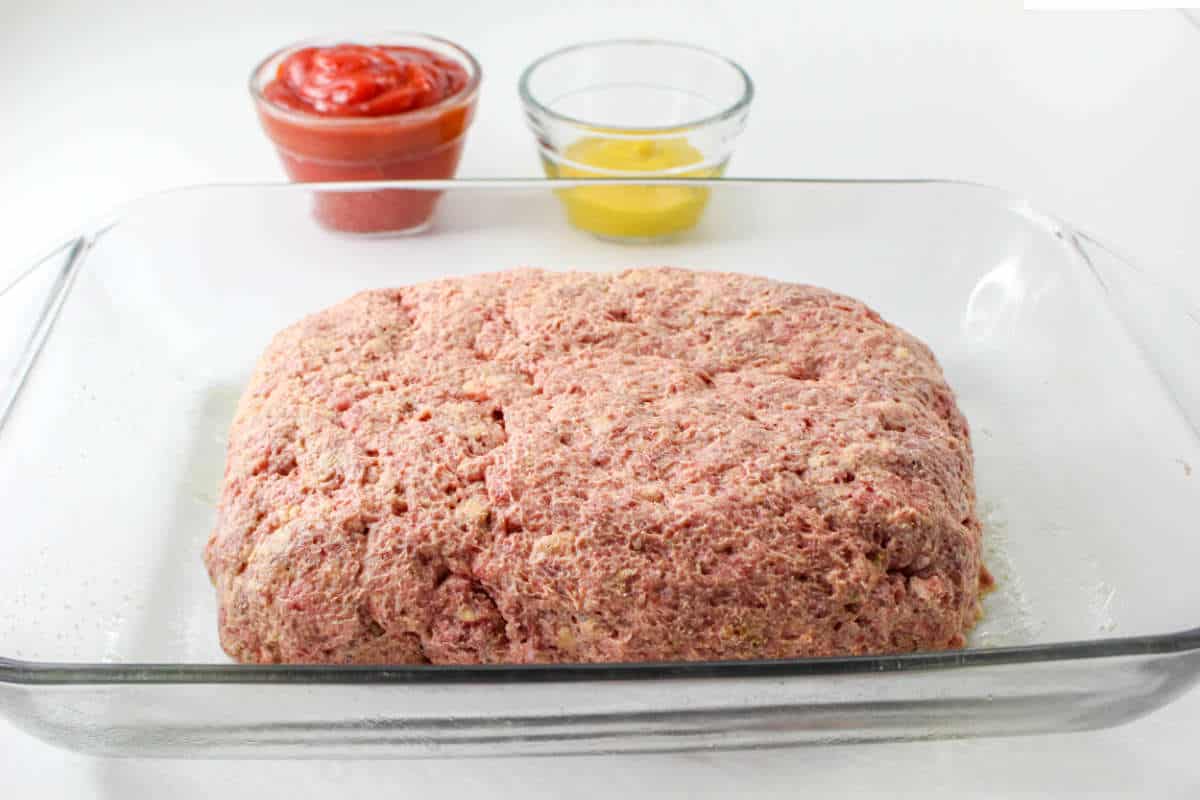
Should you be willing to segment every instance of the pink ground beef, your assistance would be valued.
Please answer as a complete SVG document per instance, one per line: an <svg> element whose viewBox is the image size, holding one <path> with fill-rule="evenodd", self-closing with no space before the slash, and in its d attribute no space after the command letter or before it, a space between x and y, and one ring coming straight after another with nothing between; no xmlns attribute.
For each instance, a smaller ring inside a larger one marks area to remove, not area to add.
<svg viewBox="0 0 1200 800"><path fill-rule="evenodd" d="M220 641L231 656L245 662L452 663L739 659L896 652L959 647L978 616L983 570L968 428L929 348L857 301L822 289L747 276L660 268L599 275L521 270L360 294L282 331L265 352L236 411L216 525L204 558L218 594Z"/></svg>

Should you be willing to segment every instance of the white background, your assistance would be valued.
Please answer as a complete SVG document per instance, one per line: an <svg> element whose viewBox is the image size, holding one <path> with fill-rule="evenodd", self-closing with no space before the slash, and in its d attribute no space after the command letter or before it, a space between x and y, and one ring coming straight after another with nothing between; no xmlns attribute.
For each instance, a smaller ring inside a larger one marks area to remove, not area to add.
<svg viewBox="0 0 1200 800"><path fill-rule="evenodd" d="M289 41L334 29L369 40L372 30L413 29L441 34L470 48L485 66L484 93L460 173L465 176L534 176L539 170L514 92L519 69L540 53L570 42L619 35L665 36L705 44L738 59L757 80L757 101L729 173L736 176L843 177L952 177L1000 185L1100 236L1197 304L1200 283L1200 22L1173 11L1140 13L1022 12L1018 3L593 2L344 2L295 0L189 3L0 0L0 277L16 270L91 217L140 194L180 184L278 180L280 169L257 127L245 91L246 74L259 56ZM1200 732L1200 691L1165 710L1114 731L1017 739L844 747L773 752L591 759L365 763L95 761L37 743L0 721L0 796L154 797L351 796L360 793L450 797L673 796L819 796L836 791L885 797L1122 795L1200 797L1200 762L1193 743Z"/></svg>

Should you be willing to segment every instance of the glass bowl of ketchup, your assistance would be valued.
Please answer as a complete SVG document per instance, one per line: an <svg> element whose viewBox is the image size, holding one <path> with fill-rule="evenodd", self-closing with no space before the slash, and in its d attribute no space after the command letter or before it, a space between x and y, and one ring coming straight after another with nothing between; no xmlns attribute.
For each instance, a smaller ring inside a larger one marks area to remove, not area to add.
<svg viewBox="0 0 1200 800"><path fill-rule="evenodd" d="M468 51L448 41L421 33L383 33L357 40L330 37L296 43L271 54L251 73L250 90L263 128L275 146L291 180L298 182L446 179L454 177L476 105L481 74L479 64ZM384 189L316 192L314 213L319 223L335 231L392 235L417 233L428 228L439 193Z"/></svg>

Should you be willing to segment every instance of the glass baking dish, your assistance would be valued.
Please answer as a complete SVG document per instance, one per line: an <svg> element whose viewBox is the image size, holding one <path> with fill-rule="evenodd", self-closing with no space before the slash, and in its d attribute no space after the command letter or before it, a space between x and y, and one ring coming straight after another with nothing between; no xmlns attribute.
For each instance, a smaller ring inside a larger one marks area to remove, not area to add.
<svg viewBox="0 0 1200 800"><path fill-rule="evenodd" d="M391 188L443 193L433 231L416 237L373 239L326 232L311 219L313 186L207 186L150 196L89 228L0 291L0 481L5 519L0 568L0 711L35 737L90 753L149 756L440 756L750 748L811 743L997 735L1103 727L1133 719L1172 700L1194 683L1200 665L1200 584L1191 568L1200 561L1197 531L1200 400L1200 317L1090 237L998 190L953 182L705 180L712 203L700 227L673 242L635 245L602 241L568 227L554 191L586 182L516 181L340 184L339 191ZM965 651L894 656L723 663L468 667L243 666L230 663L217 644L214 597L200 559L222 473L225 432L241 387L273 331L361 289L522 265L598 270L660 264L749 272L829 287L861 298L933 346L972 426L988 563L999 582Z"/></svg>

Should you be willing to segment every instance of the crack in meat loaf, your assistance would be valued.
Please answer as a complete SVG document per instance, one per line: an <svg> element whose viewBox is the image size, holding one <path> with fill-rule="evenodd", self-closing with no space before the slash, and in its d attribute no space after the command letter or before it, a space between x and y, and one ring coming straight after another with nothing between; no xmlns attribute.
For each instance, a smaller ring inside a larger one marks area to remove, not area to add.
<svg viewBox="0 0 1200 800"><path fill-rule="evenodd" d="M235 414L215 529L204 554L218 596L220 641L230 656L245 662L410 663L551 662L770 658L958 648L979 615L983 569L968 429L930 349L855 300L817 288L740 275L652 267L605 275L522 270L360 293L279 333L262 356Z"/></svg>

